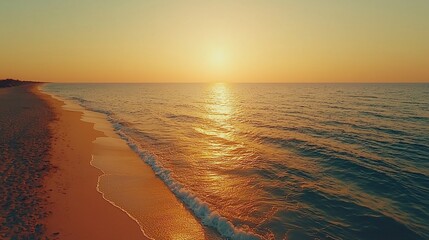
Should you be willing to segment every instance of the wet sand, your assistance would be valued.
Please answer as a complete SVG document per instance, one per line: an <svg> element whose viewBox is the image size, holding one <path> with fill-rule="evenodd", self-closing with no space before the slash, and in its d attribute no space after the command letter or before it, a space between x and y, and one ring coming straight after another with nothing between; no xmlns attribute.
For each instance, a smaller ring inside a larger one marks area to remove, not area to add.
<svg viewBox="0 0 429 240"><path fill-rule="evenodd" d="M64 103L38 91L34 92L51 106L57 119L49 125L52 132L52 148L50 161L57 168L46 178L45 186L48 190L50 199L49 208L51 212L46 220L46 231L48 236L60 239L145 239L137 223L130 218L126 213L107 202L96 189L98 178L101 172L90 165L93 148L92 141L104 134L93 129L93 124L81 121L82 113L62 109Z"/></svg>
<svg viewBox="0 0 429 240"><path fill-rule="evenodd" d="M92 193L96 193L104 198L104 202L110 204L130 218L141 231L143 237L151 239L221 239L214 230L203 227L197 219L184 206L155 174L149 166L141 160L137 154L116 133L104 114L88 111L81 107L68 101L60 108L63 103L47 95L40 96L46 99L59 111L58 115L69 119L59 120L63 127L53 125L53 132L59 135L62 140L54 142L77 149L79 154L76 158L84 158L83 164L74 166L70 163L61 163L64 169L70 169L70 174L78 174L78 169L91 168L96 171L99 178L98 184L92 184ZM58 222L68 220L61 216L54 216L59 208L64 208L64 202L70 201L66 197L59 196L52 196L59 207L53 208L53 216L48 222L48 230ZM69 181L69 185L65 186L60 190L70 191L74 188L77 195L80 191L81 183L74 181ZM54 185L64 182L64 176L54 180ZM61 152L53 154L62 156L67 149L61 148ZM123 238L109 236L113 239L134 239L129 237ZM61 234L68 232L74 232L69 230L61 229ZM73 146L70 142L73 138L77 140ZM78 121L72 116L79 116ZM110 238L94 238L89 239L108 239ZM92 144L86 142L89 138ZM92 200L88 200L93 207ZM80 206L78 202L76 209ZM59 148L54 145L54 149Z"/></svg>
<svg viewBox="0 0 429 240"><path fill-rule="evenodd" d="M170 191L167 187L127 144L115 132L103 114L87 111L78 106L72 106L40 91L37 85L0 89L0 239L220 239L219 235L212 230L202 226L199 222Z"/></svg>
<svg viewBox="0 0 429 240"><path fill-rule="evenodd" d="M90 165L92 146L92 141L103 133L93 130L93 124L80 121L81 113L61 110L63 103L39 92L36 84L18 87L4 88L0 89L0 239L145 239L137 223L130 218L126 213L107 202L96 189L98 178L101 172Z"/></svg>

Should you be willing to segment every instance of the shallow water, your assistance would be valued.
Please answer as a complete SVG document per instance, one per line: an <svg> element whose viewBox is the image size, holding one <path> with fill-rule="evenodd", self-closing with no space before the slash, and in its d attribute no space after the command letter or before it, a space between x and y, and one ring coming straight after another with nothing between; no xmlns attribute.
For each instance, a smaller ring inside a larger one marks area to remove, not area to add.
<svg viewBox="0 0 429 240"><path fill-rule="evenodd" d="M225 237L250 238L256 236L269 239L429 239L429 93L429 84L46 84L44 90L79 103L90 110L106 113L117 131L141 157L143 161L147 162L178 198L206 225L212 227Z"/></svg>

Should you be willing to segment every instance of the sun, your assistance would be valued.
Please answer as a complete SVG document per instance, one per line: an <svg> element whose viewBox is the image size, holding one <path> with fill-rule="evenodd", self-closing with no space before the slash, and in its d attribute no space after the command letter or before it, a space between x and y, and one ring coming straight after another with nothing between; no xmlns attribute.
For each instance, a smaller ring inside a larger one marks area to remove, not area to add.
<svg viewBox="0 0 429 240"><path fill-rule="evenodd" d="M210 55L210 63L214 70L218 71L223 70L227 67L228 63L228 58L227 54L225 50L220 48L215 48L217 49L213 49Z"/></svg>
<svg viewBox="0 0 429 240"><path fill-rule="evenodd" d="M208 49L206 57L207 69L207 81L214 82L227 82L231 78L232 66L232 57L230 49L229 49L224 46L220 46L218 45Z"/></svg>

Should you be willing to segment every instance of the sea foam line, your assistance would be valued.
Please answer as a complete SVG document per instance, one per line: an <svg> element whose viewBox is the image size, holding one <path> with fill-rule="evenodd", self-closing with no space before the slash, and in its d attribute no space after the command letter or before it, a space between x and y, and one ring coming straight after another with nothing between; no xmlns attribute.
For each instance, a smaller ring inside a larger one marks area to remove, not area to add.
<svg viewBox="0 0 429 240"><path fill-rule="evenodd" d="M115 131L128 145L133 151L137 153L142 160L151 167L154 172L167 186L173 194L185 204L193 213L196 216L201 220L202 224L214 228L224 237L235 240L257 240L262 238L258 235L246 231L234 226L228 219L222 216L217 212L210 209L208 204L201 200L194 194L179 183L177 183L171 175L169 170L165 169L160 163L156 161L155 157L141 149L136 141L122 131L122 125L116 121L111 117L112 113L108 111L106 111L85 105L85 100L76 97L68 99L78 102L81 106L90 111L101 113L106 115L108 121L112 124ZM134 220L137 220L123 209L112 202L105 198L109 202L125 212ZM143 229L141 228L144 235L147 236ZM98 185L97 190L99 191Z"/></svg>
<svg viewBox="0 0 429 240"><path fill-rule="evenodd" d="M151 237L144 231L143 227L135 217L128 212L123 208L118 205L114 202L110 200L106 197L104 192L100 190L100 182L102 177L104 176L108 176L108 175L103 169L99 168L93 164L94 159L94 155L92 154L91 153L91 158L90 165L95 168L100 170L103 174L98 176L97 181L96 190L102 195L103 199L115 207L119 209L128 215L132 220L136 222L144 236L149 239L151 240L155 240L155 239ZM51 93L48 92L41 88L41 86L38 86L38 90L43 93L48 95L55 99L60 101L64 103L65 105L61 106L61 108L66 110L68 108L66 107L69 103L70 99L64 99L55 94ZM78 105L85 109L73 109L72 111L80 112L84 115L88 113L84 111L90 108L87 108L81 104ZM97 112L99 111L95 111L93 112ZM95 122L92 123L96 124ZM88 110L91 111L93 110Z"/></svg>
<svg viewBox="0 0 429 240"><path fill-rule="evenodd" d="M201 221L204 225L215 228L223 237L236 240L252 240L261 239L261 237L253 233L245 231L234 226L229 220L218 213L210 209L209 205L200 199L187 189L181 184L176 182L171 175L169 170L165 169L155 158L154 156L146 152L140 148L138 143L121 130L122 126L118 123L114 123L113 119L109 115L109 120L113 125L115 130L121 138L125 140L131 149L136 152L143 161L150 166L157 176L166 184L173 194L175 194Z"/></svg>
<svg viewBox="0 0 429 240"><path fill-rule="evenodd" d="M119 209L125 213L133 220L139 225L141 231L145 237L152 240L156 240L156 239L151 237L144 231L143 227L139 222L137 218L136 218L123 208L118 205L114 202L110 200L106 197L104 192L100 190L100 182L102 177L104 176L108 176L109 175L100 168L93 164L94 159L94 155L92 154L91 153L91 158L90 165L95 168L100 170L103 174L98 176L96 190L102 195L103 199L110 203L111 204L115 207Z"/></svg>

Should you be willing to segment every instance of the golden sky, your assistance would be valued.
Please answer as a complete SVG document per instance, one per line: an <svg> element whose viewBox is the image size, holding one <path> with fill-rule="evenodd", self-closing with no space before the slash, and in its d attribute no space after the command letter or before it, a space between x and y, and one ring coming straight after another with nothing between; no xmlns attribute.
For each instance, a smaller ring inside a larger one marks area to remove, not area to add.
<svg viewBox="0 0 429 240"><path fill-rule="evenodd" d="M213 1L109 0L60 0L0 0L0 78L14 78L58 82L207 82L211 81L230 82L429 82L429 0L282 0Z"/></svg>

